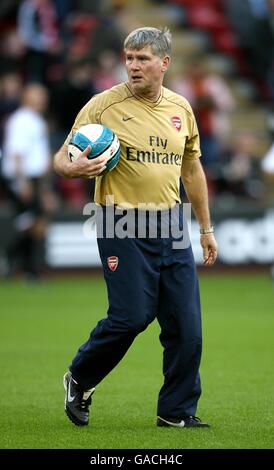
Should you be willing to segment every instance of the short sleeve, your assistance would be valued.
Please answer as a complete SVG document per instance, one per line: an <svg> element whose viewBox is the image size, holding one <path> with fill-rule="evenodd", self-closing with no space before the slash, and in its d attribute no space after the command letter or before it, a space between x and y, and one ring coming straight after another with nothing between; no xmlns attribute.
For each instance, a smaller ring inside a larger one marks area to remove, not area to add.
<svg viewBox="0 0 274 470"><path fill-rule="evenodd" d="M201 157L200 142L199 132L194 114L191 111L190 132L185 144L184 159L196 159L200 157Z"/></svg>

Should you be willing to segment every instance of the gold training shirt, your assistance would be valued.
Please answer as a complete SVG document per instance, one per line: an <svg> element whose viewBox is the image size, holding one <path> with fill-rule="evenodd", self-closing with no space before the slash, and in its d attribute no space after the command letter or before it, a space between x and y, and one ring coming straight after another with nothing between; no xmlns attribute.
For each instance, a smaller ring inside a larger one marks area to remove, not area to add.
<svg viewBox="0 0 274 470"><path fill-rule="evenodd" d="M101 124L110 128L117 134L121 145L121 158L118 164L111 172L96 178L95 203L106 205L106 195L113 195L113 202L123 207L140 207L140 204L151 204L152 209L172 207L180 200L179 187L182 159L197 159L200 155L199 137L195 119L193 112L187 100L175 93L163 87L159 99L154 103L133 94L125 82L93 97L82 109L79 113L72 128L72 132L76 131L80 126L91 123Z"/></svg>

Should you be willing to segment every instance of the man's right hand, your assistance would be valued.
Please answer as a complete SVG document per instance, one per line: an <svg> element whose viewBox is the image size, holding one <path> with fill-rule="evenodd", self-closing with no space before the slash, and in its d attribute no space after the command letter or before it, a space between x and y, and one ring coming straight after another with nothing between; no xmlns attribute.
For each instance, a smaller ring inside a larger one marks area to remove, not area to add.
<svg viewBox="0 0 274 470"><path fill-rule="evenodd" d="M101 174L106 168L107 158L103 156L99 156L93 159L89 159L88 156L91 150L91 146L89 144L87 147L74 162L70 162L67 156L67 146L64 144L61 148L56 154L54 158L54 168L56 172L62 176L69 178L76 178L91 179Z"/></svg>

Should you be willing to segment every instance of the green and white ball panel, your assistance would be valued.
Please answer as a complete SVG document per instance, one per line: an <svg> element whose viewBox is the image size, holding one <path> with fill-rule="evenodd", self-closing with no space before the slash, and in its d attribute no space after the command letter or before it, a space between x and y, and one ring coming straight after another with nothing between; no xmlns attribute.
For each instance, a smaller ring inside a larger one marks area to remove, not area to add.
<svg viewBox="0 0 274 470"><path fill-rule="evenodd" d="M68 156L71 162L77 160L82 152L82 150L75 146L71 144L69 144L68 147Z"/></svg>

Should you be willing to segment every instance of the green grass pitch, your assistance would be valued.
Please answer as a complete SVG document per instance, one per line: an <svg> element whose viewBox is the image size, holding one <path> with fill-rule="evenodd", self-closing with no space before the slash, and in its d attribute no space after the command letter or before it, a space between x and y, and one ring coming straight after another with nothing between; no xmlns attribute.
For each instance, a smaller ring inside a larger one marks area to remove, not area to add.
<svg viewBox="0 0 274 470"><path fill-rule="evenodd" d="M200 276L201 295L203 308L204 353L201 370L203 391L197 414L212 424L211 429L178 429L156 428L155 422L157 395L162 382L162 350L158 339L159 329L156 321L138 337L125 357L117 367L97 388L94 397L90 426L79 428L70 423L63 410L64 393L62 386L62 377L79 345L86 340L89 332L100 318L104 317L107 305L104 283L101 278L78 277L52 279L41 285L31 286L20 281L0 283L0 351L1 383L0 448L86 448L90 449L123 448L171 448L175 449L200 448L274 448L274 410L273 406L274 388L274 307L274 287L267 275L238 276L209 274Z"/></svg>

